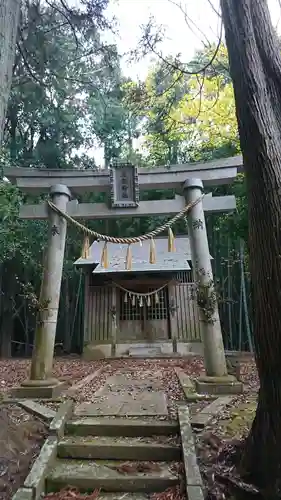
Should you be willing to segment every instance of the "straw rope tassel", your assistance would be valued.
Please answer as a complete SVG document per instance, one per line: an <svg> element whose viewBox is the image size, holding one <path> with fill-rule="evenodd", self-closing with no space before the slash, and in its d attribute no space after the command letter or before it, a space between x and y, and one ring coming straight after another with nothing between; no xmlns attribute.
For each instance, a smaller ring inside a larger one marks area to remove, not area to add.
<svg viewBox="0 0 281 500"><path fill-rule="evenodd" d="M108 268L108 255L107 242L105 242L102 252L101 261L101 266L105 268Z"/></svg>
<svg viewBox="0 0 281 500"><path fill-rule="evenodd" d="M169 228L168 231L168 252L174 252L175 250L175 240L173 232L171 228Z"/></svg>
<svg viewBox="0 0 281 500"><path fill-rule="evenodd" d="M131 270L132 268L132 256L131 245L128 245L126 259L126 268L127 270Z"/></svg>
<svg viewBox="0 0 281 500"><path fill-rule="evenodd" d="M90 241L88 236L87 235L84 239L83 244L81 256L82 259L88 259L90 255Z"/></svg>
<svg viewBox="0 0 281 500"><path fill-rule="evenodd" d="M155 264L156 262L156 253L155 242L153 238L151 238L150 243L150 255L149 260L150 264Z"/></svg>

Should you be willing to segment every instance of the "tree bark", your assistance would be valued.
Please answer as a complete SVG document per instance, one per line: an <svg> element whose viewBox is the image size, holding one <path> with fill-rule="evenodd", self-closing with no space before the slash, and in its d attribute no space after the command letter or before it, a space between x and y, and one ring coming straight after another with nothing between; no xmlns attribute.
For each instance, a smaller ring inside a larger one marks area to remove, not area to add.
<svg viewBox="0 0 281 500"><path fill-rule="evenodd" d="M19 21L21 1L19 0L0 0L0 145L2 144L5 120L12 79L12 74L15 55L17 32Z"/></svg>
<svg viewBox="0 0 281 500"><path fill-rule="evenodd" d="M2 358L7 359L11 357L11 343L13 335L13 326L14 322L13 320L13 316L10 311L9 313L7 310L7 312L3 314L1 323L0 338L0 358Z"/></svg>
<svg viewBox="0 0 281 500"><path fill-rule="evenodd" d="M280 485L281 473L281 286L281 86L281 66L280 45L272 25L266 0L221 0L221 7L230 64L230 71L234 87L237 117L247 185L249 210L249 245L254 317L254 336L257 368L260 380L260 386L257 411L250 434L247 440L242 463L244 470L259 487L266 491L266 498L277 498L276 492Z"/></svg>

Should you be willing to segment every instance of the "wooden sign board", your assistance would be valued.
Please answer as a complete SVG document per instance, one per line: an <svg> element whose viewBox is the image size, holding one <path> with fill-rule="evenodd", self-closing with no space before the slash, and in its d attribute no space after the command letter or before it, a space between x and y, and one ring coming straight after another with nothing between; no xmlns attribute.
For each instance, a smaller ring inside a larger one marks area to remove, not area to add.
<svg viewBox="0 0 281 500"><path fill-rule="evenodd" d="M122 162L118 163L116 162L110 166L110 176L111 198L111 208L126 208L137 207L139 204L139 188L137 167L136 167L130 163Z"/></svg>

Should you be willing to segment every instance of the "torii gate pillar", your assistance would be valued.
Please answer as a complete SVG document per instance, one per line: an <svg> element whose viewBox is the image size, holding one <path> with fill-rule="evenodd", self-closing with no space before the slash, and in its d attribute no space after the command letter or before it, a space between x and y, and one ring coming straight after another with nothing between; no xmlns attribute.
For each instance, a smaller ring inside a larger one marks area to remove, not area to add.
<svg viewBox="0 0 281 500"><path fill-rule="evenodd" d="M204 360L206 376L201 377L197 380L196 387L198 392L219 393L239 393L242 389L242 384L238 382L234 377L228 375L226 361L216 294L210 257L205 218L202 202L200 200L190 211L187 217L193 270L196 287L197 300L201 324L202 339L204 352ZM202 180L189 178L184 185L184 193L187 204L194 202L202 196L203 188Z"/></svg>
<svg viewBox="0 0 281 500"><path fill-rule="evenodd" d="M45 255L43 277L39 302L40 311L38 313L31 367L30 379L23 382L21 387L14 389L18 397L26 397L49 398L56 397L65 386L52 376L53 360L61 284L64 258L67 224L65 220L50 209L49 216L49 225L48 244ZM70 200L71 194L69 190L65 185L58 184L51 187L50 194L52 202L61 210L65 212L67 204Z"/></svg>

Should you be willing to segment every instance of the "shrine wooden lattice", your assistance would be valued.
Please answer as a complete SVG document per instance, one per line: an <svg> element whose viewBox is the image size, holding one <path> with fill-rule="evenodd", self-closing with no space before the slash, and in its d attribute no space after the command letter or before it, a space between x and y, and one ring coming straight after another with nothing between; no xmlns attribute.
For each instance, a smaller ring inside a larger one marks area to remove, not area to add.
<svg viewBox="0 0 281 500"><path fill-rule="evenodd" d="M117 301L116 299L117 311L116 317L117 325L117 343L149 341L170 341L173 335L179 342L201 342L201 328L198 307L194 296L193 283L178 283L169 285L158 292L159 303L155 304L155 296L151 295L151 303L149 307L144 299L142 307L137 299L134 303L130 298L125 299L127 293L122 290L116 289ZM84 340L85 344L96 344L111 343L112 327L108 312L112 305L112 286L98 286L89 286L85 310L85 325ZM175 310L175 314L172 318L171 304ZM156 288L147 287L149 293Z"/></svg>

